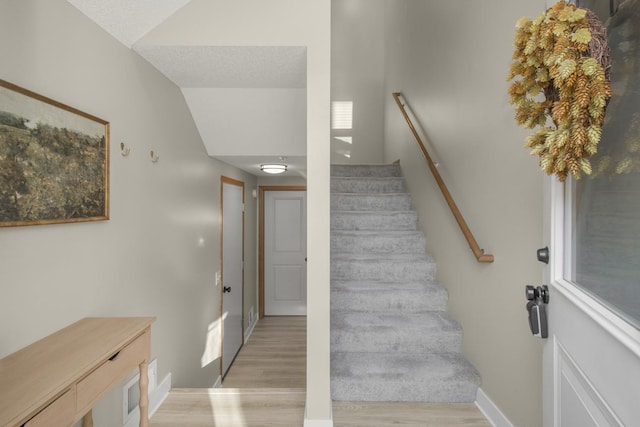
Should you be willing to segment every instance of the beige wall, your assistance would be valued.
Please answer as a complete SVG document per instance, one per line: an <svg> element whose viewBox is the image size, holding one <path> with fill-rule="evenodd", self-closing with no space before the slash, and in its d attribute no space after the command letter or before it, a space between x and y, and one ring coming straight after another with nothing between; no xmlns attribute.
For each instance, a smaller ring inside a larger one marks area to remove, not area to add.
<svg viewBox="0 0 640 427"><path fill-rule="evenodd" d="M331 102L353 102L352 129L331 130L331 162L337 164L360 163L381 163L383 158L384 124L383 120L385 95L383 90L385 70L384 57L384 8L385 0L332 0L331 89ZM336 138L347 136L352 138L351 144Z"/></svg>
<svg viewBox="0 0 640 427"><path fill-rule="evenodd" d="M225 46L305 46L307 50L307 147L308 235L308 279L307 286L309 302L307 316L307 395L306 420L323 423L331 418L331 407L329 381L329 197L330 151L329 147L330 63L330 29L331 9L330 0L248 0L194 0L139 41L137 45L202 45Z"/></svg>
<svg viewBox="0 0 640 427"><path fill-rule="evenodd" d="M511 57L515 22L523 15L535 16L545 8L544 0L471 2L459 0L445 2L393 1L387 2L385 35L386 73L386 161L400 160L420 215L420 223L427 236L428 250L436 257L439 279L449 290L449 310L464 328L463 350L482 375L482 389L515 425L525 427L541 426L541 341L532 337L528 329L523 286L541 281L542 267L535 259L535 250L542 246L542 176L535 159L522 147L527 132L515 126L512 107L508 104L506 77ZM403 91L434 145L444 178L480 245L495 256L495 264L477 263L432 178L391 96L391 91Z"/></svg>
<svg viewBox="0 0 640 427"><path fill-rule="evenodd" d="M218 375L218 361L203 367L200 362L205 348L208 328L219 316L219 290L215 287L214 276L220 265L220 176L225 175L245 182L248 189L256 186L256 178L237 169L208 157L180 91L141 58L109 36L64 0L5 0L0 3L0 54L2 58L1 78L110 121L111 127L111 220L102 222L7 228L0 228L0 358L82 317L89 316L153 315L158 318L152 329L152 356L158 358L160 379L171 371L174 386L199 387L212 386ZM96 426L121 426L121 397L112 393L95 411ZM248 210L246 248L255 248L255 206ZM246 281L255 283L255 251L247 250ZM119 152L120 141L131 147L131 155L124 159ZM151 148L160 155L156 165L148 159Z"/></svg>

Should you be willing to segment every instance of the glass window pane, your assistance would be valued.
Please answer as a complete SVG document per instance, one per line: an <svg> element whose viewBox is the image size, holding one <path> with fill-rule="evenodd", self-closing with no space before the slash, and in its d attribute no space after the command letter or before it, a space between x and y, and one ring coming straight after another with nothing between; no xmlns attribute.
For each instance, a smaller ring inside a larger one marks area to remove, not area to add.
<svg viewBox="0 0 640 427"><path fill-rule="evenodd" d="M566 278L592 294L636 327L640 327L640 25L636 22L640 12L640 0L590 0L579 5L596 11L607 27L611 56L611 77L613 94L608 107L601 141L597 153L592 159L594 175L577 181L569 181L566 186L569 239Z"/></svg>

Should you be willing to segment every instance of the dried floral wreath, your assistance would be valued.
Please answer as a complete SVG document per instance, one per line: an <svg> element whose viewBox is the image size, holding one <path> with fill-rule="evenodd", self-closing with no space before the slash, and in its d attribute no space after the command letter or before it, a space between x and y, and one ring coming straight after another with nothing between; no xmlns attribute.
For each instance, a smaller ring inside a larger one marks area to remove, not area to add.
<svg viewBox="0 0 640 427"><path fill-rule="evenodd" d="M542 127L527 137L525 147L530 148L532 155L538 155L541 168L549 175L554 174L563 182L569 174L578 180L582 173L589 175L592 170L589 158L596 153L601 136L605 112L611 91L608 75L610 58L605 28L594 13L561 0L532 21L525 16L517 22L514 43L515 49L509 75L507 80L512 82L509 89L510 103L515 106L517 123L527 128ZM550 126L549 118L556 127Z"/></svg>

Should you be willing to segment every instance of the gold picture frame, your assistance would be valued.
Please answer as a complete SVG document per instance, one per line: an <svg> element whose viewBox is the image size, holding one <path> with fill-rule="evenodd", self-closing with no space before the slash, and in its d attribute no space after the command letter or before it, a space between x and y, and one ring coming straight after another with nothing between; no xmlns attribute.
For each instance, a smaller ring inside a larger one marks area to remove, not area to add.
<svg viewBox="0 0 640 427"><path fill-rule="evenodd" d="M6 227L109 220L109 122L0 79L0 227Z"/></svg>

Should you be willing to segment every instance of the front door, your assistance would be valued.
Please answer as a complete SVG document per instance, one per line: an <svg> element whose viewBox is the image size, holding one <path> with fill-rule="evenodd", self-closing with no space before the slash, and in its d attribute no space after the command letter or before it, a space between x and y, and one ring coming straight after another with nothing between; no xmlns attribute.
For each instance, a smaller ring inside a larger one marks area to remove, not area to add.
<svg viewBox="0 0 640 427"><path fill-rule="evenodd" d="M597 154L592 160L595 173L578 181L570 180L563 184L550 177L548 184L548 217L546 222L549 238L550 262L545 274L551 289L547 308L549 332L544 348L543 397L545 426L580 427L639 425L640 411L640 160L639 151L632 148L640 141L640 34L637 28L637 18L640 14L640 2L633 0L591 0L578 5L594 10L607 25L612 58L611 76L614 93L607 110L607 116ZM604 160L613 166L606 170Z"/></svg>
<svg viewBox="0 0 640 427"><path fill-rule="evenodd" d="M221 190L222 208L222 243L221 302L222 344L221 375L225 375L243 343L243 285L244 197L244 183L222 176Z"/></svg>
<svg viewBox="0 0 640 427"><path fill-rule="evenodd" d="M554 214L551 218L550 262L548 272L550 287L550 299L547 307L549 335L544 348L543 398L545 426L581 427L596 426L636 426L640 417L640 280L640 246L640 190L634 198L633 227L621 224L629 217L628 212L619 211L617 215L610 199L620 196L607 192L599 194L596 189L579 188L574 182L563 185L554 181L551 185L551 203ZM640 189L640 175L636 180L636 188Z"/></svg>
<svg viewBox="0 0 640 427"><path fill-rule="evenodd" d="M264 239L263 243L264 269L264 315L272 316L295 315L306 315L306 191L282 190L264 191Z"/></svg>

